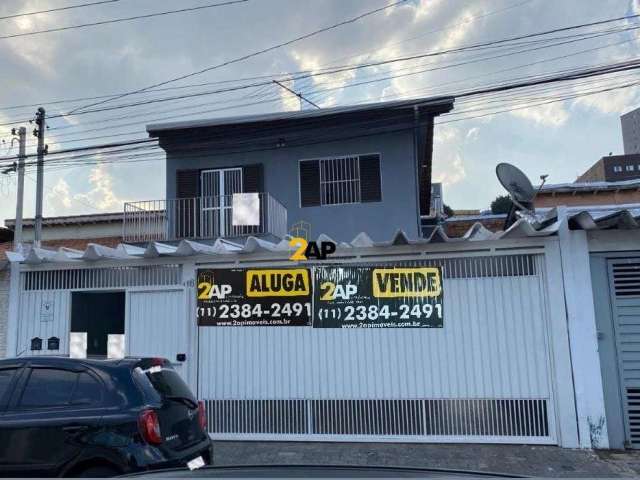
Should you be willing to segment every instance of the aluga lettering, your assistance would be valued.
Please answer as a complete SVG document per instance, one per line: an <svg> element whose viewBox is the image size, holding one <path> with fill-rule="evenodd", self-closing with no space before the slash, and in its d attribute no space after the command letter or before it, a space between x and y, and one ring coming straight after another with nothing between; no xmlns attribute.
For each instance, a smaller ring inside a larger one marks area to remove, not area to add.
<svg viewBox="0 0 640 480"><path fill-rule="evenodd" d="M309 271L306 269L259 269L246 271L246 295L249 297L271 297L278 296L287 297L308 295L310 291Z"/></svg>
<svg viewBox="0 0 640 480"><path fill-rule="evenodd" d="M287 273L286 274L272 273L268 274L254 275L251 280L250 292L288 292L301 291L306 289L306 283L303 274L297 274L295 275Z"/></svg>

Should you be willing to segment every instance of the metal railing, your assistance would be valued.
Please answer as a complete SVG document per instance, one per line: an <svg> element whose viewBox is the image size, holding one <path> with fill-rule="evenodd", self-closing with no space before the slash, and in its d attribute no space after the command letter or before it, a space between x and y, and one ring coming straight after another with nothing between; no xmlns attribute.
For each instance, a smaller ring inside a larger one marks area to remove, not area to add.
<svg viewBox="0 0 640 480"><path fill-rule="evenodd" d="M233 195L229 195L131 202L126 202L124 206L123 231L123 240L127 242L160 241L170 241L184 239L211 239L270 234L282 239L287 233L287 209L269 193L258 193L259 205L259 216L254 225L237 225L234 221Z"/></svg>

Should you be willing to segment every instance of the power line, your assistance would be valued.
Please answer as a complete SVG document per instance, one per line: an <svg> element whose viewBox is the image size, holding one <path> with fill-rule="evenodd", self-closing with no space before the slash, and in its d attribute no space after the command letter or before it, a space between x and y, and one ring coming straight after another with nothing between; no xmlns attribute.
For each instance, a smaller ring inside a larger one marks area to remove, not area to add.
<svg viewBox="0 0 640 480"><path fill-rule="evenodd" d="M330 70L299 75L299 76L285 78L286 81L322 76L331 75L348 71L374 67L424 58L433 57L470 50L491 47L517 40L526 39L579 28L617 21L621 19L640 17L640 14L627 17L621 17L609 20L571 26L547 31L524 35L448 49L407 56L397 57L390 59L341 67ZM119 95L106 100L82 107L75 108L69 112L51 116L50 118L54 118L107 111L154 103L235 91L256 87L271 83L271 81L259 82L214 90L159 99L153 99L127 104L121 104L114 106L88 110L83 109L103 104L109 101L114 100L138 93L201 73L208 70L207 69L170 80L142 89ZM612 33L618 33L633 28L639 28L636 26L623 28ZM573 38L569 36L543 40L547 41L564 38ZM593 33L579 35L593 35Z"/></svg>
<svg viewBox="0 0 640 480"><path fill-rule="evenodd" d="M614 73L633 71L640 69L640 58L633 61L623 62L607 65L600 67L577 70L559 75L552 75L537 79L485 87L466 91L451 95L457 99L498 93L561 82L592 78ZM57 155L115 148L132 146L136 145L142 148L152 143L156 143L158 139L148 139L148 138L114 143L73 148L50 153L50 155ZM0 158L1 161L13 161L14 157ZM301 118L300 127L306 127L305 120ZM306 122L321 122L313 117ZM209 134L208 141L210 144L214 137ZM263 127L259 133L268 134ZM288 114L281 118L286 118L294 114ZM189 140L182 135L182 140Z"/></svg>
<svg viewBox="0 0 640 480"><path fill-rule="evenodd" d="M317 35L346 25L354 23L362 19L397 6L409 0L398 0L398 1L376 9L368 11L351 18L329 26L311 32L261 50L257 51L193 72L176 77L153 85L129 92L124 93L118 96L71 110L69 113L73 113L82 110L131 95L189 78L233 64L241 62L249 59L312 37Z"/></svg>
<svg viewBox="0 0 640 480"><path fill-rule="evenodd" d="M547 35L553 32L584 28L585 26L598 25L638 17L638 15L634 15L584 24L575 25L567 27L486 42L468 45L446 50L436 51L416 55L397 57L385 60L335 68L331 70L316 72L312 72L296 76L289 75L286 80L296 80L340 73L346 71L378 66L399 62L409 61L424 58L433 57L470 50L486 48L494 48L509 42ZM170 97L152 99L131 103L73 113L53 115L49 118L54 118L126 108L148 104L222 93L263 86L273 82L268 81L245 84L203 92ZM531 41L531 43L548 42L561 39L581 37L587 39L614 33L620 33L639 27L636 25L632 26L617 27L611 30L581 33L576 35ZM16 123L28 121L23 119L4 123L0 125L12 125ZM111 97L107 100L114 99L118 97ZM128 94L120 94L120 97Z"/></svg>
<svg viewBox="0 0 640 480"><path fill-rule="evenodd" d="M229 0L224 2L204 5L200 6L181 9L127 17L107 20L95 22L47 29L43 30L19 33L0 36L0 40L57 32L65 31L75 29L85 28L130 21L174 14L191 12L206 9L248 2L250 0Z"/></svg>
<svg viewBox="0 0 640 480"><path fill-rule="evenodd" d="M483 57L462 62L413 71L409 73L385 76L351 84L319 90L312 92L303 92L304 95L311 95L326 94L331 91L340 90L413 75L455 67L459 66L503 57L505 54ZM138 122L127 122L105 127L105 124L114 121L139 117L146 117L160 113L168 113L183 110L192 110L204 105L197 104L162 110L146 112L133 115L125 115L97 120L83 124L84 125L96 123L101 124L100 128L88 129L83 129L84 133L95 131L103 131L107 129L115 129L138 125ZM259 105L278 101L279 97L253 102L233 105L226 107L193 111L178 115L173 115L166 117L157 117L147 121L158 122L193 115L218 112L230 109ZM554 57L536 62L532 62L488 73L465 79L464 81L480 77L522 68L538 63L566 58L576 55L629 42L634 40L625 40L625 41L575 52L568 54ZM511 54L517 54L529 52L542 48L536 47L532 49L520 50ZM64 137L68 135L78 135L74 132L65 134L58 134L56 138ZM56 130L64 128L76 128L80 126L68 126L51 129ZM570 42L554 43L550 46L556 46ZM212 102L212 104L223 103L228 103L228 101ZM460 81L448 82L448 84L461 82ZM67 141L58 143L69 143ZM113 135L120 136L125 134Z"/></svg>
<svg viewBox="0 0 640 480"><path fill-rule="evenodd" d="M122 0L102 0L100 1L96 1L89 3L80 4L61 7L45 10L36 11L18 14L14 14L0 17L0 20L4 20L22 17L55 12L94 6L103 4L114 3Z"/></svg>

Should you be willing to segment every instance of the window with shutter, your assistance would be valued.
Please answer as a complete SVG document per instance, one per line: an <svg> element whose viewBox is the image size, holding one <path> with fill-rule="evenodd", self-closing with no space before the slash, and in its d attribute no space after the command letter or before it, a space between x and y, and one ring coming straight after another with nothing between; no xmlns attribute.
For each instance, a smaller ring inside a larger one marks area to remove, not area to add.
<svg viewBox="0 0 640 480"><path fill-rule="evenodd" d="M258 164L254 165L250 165L243 167L243 193L259 193L264 191L263 182L263 168L262 164Z"/></svg>
<svg viewBox="0 0 640 480"><path fill-rule="evenodd" d="M316 206L320 205L320 160L306 160L300 162L299 166L301 206L304 207Z"/></svg>
<svg viewBox="0 0 640 480"><path fill-rule="evenodd" d="M198 237L200 229L200 213L201 207L198 201L185 200L176 203L175 212L172 211L167 213L172 219L173 228L178 238L193 238ZM200 171L196 169L192 170L180 170L176 171L176 197L180 199L193 199L200 196Z"/></svg>
<svg viewBox="0 0 640 480"><path fill-rule="evenodd" d="M325 205L332 205L381 201L380 155L374 154L369 155L357 155L300 161L300 190L302 207Z"/></svg>
<svg viewBox="0 0 640 480"><path fill-rule="evenodd" d="M381 202L381 184L380 161L380 155L365 155L359 157L360 182L361 198L361 202Z"/></svg>

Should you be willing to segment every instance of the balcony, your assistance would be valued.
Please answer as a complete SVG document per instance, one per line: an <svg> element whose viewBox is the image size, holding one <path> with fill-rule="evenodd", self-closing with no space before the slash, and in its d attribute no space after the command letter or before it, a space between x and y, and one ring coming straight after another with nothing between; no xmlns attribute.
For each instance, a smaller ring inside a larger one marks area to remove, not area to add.
<svg viewBox="0 0 640 480"><path fill-rule="evenodd" d="M247 194L130 202L124 204L123 233L123 241L132 243L151 241L176 241L184 239L213 240L223 237L227 238L271 235L282 239L287 233L287 210L282 204L268 193Z"/></svg>

